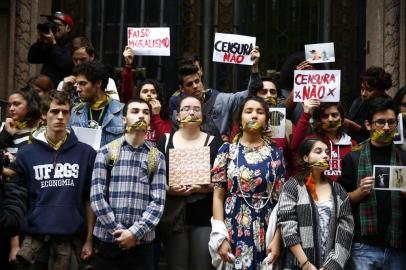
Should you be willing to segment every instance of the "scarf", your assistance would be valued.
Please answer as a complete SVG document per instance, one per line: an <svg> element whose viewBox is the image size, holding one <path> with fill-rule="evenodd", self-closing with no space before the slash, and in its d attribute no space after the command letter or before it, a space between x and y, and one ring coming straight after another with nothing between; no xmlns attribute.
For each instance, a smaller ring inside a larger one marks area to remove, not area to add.
<svg viewBox="0 0 406 270"><path fill-rule="evenodd" d="M362 200L359 205L359 215L361 235L363 236L372 235L378 235L377 204L377 203L375 190L372 190L371 193ZM390 243L391 247L398 248L402 246L401 231L402 231L401 224L401 218L403 209L401 207L401 192L397 191L391 191L391 211L392 213L390 223L388 227L387 235L385 236L386 240ZM360 184L360 180L367 176L373 175L373 167L371 162L370 141L366 141L361 148L358 166L358 187ZM393 143L392 145L390 161L390 165L396 165L400 164L400 160L397 157L397 148Z"/></svg>

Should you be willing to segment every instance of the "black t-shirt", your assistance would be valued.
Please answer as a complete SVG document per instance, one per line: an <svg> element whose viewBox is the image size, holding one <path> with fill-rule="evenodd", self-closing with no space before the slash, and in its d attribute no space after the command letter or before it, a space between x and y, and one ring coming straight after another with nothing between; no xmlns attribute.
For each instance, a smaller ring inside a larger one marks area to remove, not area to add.
<svg viewBox="0 0 406 270"><path fill-rule="evenodd" d="M375 190L377 204L378 236L361 236L360 229L359 208L359 204L353 206L353 212L355 225L353 242L364 243L366 244L384 247L390 247L386 240L387 231L391 218L391 196L390 191L379 190ZM359 160L359 156L360 152L352 152L343 159L342 175L339 182L345 188L347 192L352 192L359 186L357 185L358 163L355 164L354 160ZM372 165L390 165L390 158L392 145L385 147L376 147L371 144L371 161Z"/></svg>
<svg viewBox="0 0 406 270"><path fill-rule="evenodd" d="M88 116L89 122L89 124L91 120L97 122L99 126L102 126L103 120L105 116L108 109L108 105L110 104L106 104L106 105L104 108L97 110L90 109L89 112Z"/></svg>
<svg viewBox="0 0 406 270"><path fill-rule="evenodd" d="M195 202L191 203L187 203L186 210L186 225L203 226L210 226L210 219L212 215L212 204L213 198L212 193L208 193L206 197ZM166 135L165 137L164 135L157 145L158 150L164 153L166 161L167 173L167 181L169 181L169 149L174 149L173 140L173 134L171 134L169 140L166 151L165 150ZM212 140L207 146L211 147L210 148L210 163L212 168L215 159L217 155L218 150L223 143L220 137L215 136Z"/></svg>

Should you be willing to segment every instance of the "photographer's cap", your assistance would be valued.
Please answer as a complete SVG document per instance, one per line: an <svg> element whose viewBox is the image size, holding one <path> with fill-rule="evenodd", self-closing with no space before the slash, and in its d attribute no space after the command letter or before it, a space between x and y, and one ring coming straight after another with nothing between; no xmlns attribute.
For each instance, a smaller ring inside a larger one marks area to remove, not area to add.
<svg viewBox="0 0 406 270"><path fill-rule="evenodd" d="M68 25L72 29L74 25L74 22L72 18L68 15L60 11L56 11L51 15L39 15L42 17L47 17L48 20L50 20L56 19L60 20L64 23Z"/></svg>

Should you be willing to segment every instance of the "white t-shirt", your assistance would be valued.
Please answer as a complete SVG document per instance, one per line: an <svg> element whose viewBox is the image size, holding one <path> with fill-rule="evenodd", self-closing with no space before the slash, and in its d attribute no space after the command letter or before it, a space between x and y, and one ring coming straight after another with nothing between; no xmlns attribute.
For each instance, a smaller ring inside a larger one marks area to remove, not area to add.
<svg viewBox="0 0 406 270"><path fill-rule="evenodd" d="M110 97L119 101L120 101L117 89L115 82L112 78L109 78L107 86L105 90ZM58 92L63 90L63 81L60 81L57 87Z"/></svg>

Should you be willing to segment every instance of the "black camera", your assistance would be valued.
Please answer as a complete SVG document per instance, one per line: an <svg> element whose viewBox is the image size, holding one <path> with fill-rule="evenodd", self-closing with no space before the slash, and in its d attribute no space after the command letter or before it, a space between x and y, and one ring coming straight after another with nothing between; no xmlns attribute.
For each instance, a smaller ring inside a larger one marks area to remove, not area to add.
<svg viewBox="0 0 406 270"><path fill-rule="evenodd" d="M51 33L50 32L50 31L55 35L58 29L58 25L52 21L47 21L47 22L40 24L37 25L37 30L45 34Z"/></svg>

